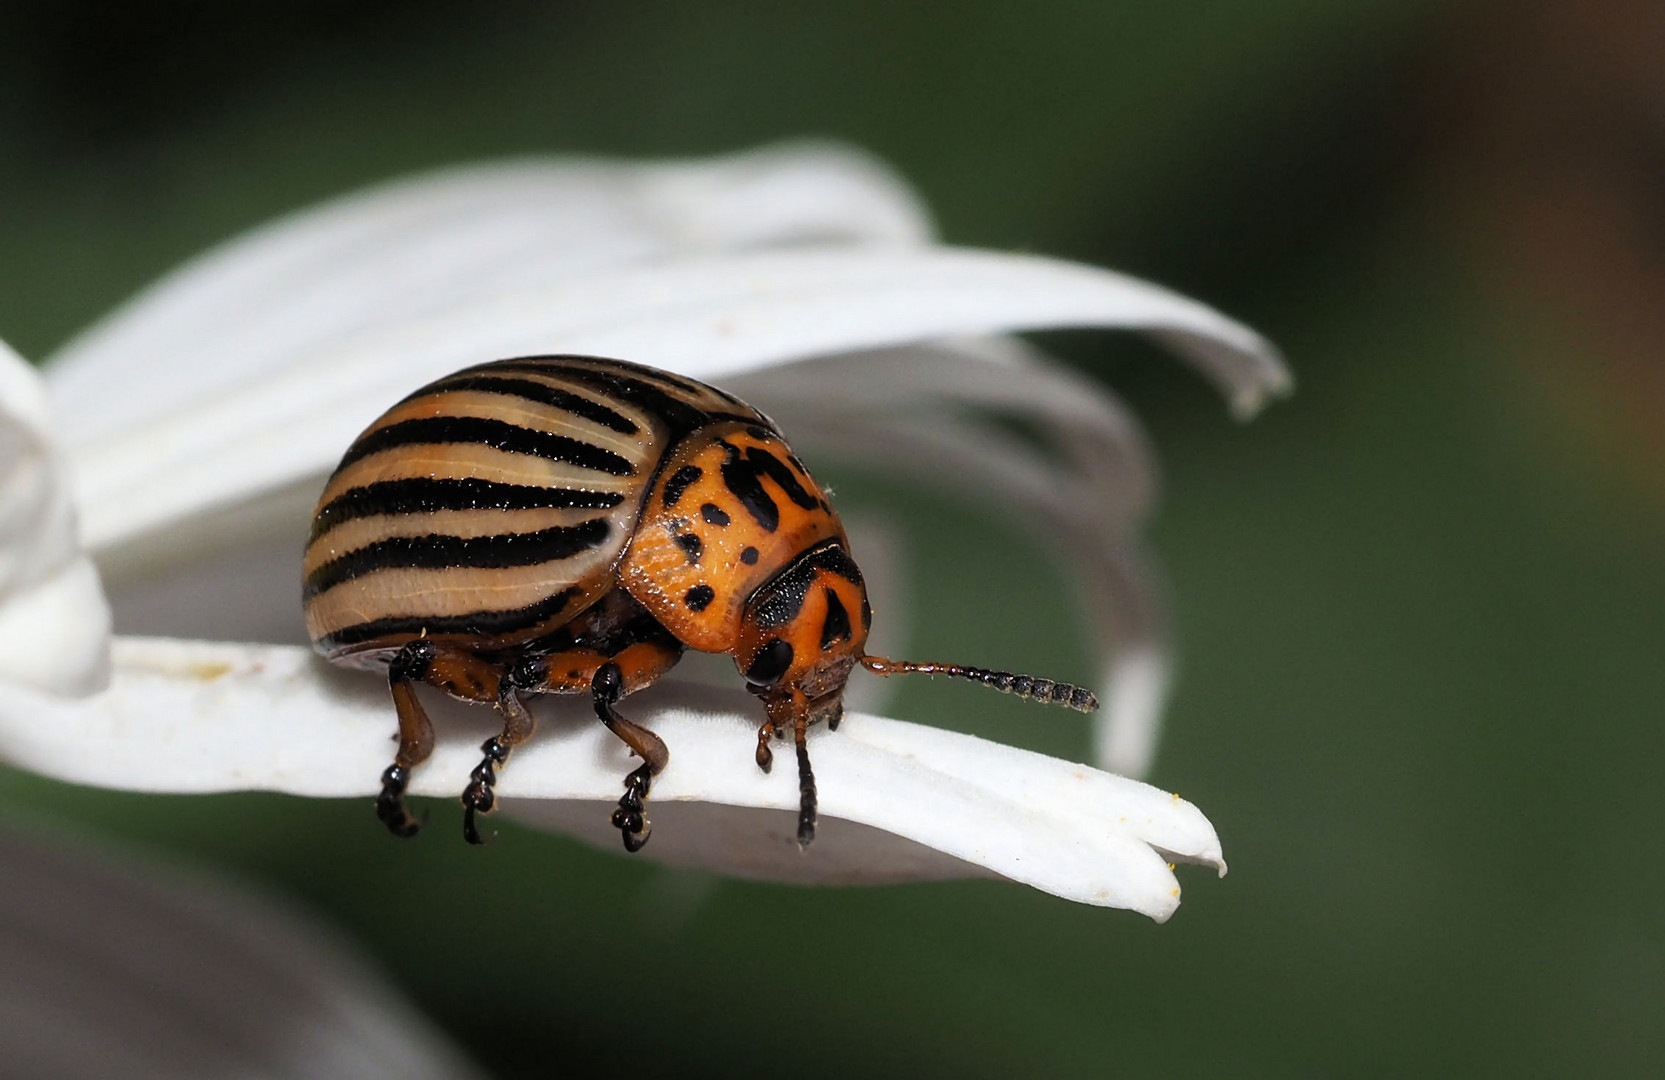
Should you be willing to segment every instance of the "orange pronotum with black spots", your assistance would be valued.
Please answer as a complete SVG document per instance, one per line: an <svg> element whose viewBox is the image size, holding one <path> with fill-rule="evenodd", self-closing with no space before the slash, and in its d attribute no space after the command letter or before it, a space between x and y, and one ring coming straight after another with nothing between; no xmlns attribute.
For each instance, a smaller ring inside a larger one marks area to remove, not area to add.
<svg viewBox="0 0 1665 1080"><path fill-rule="evenodd" d="M397 836L419 830L403 801L411 770L428 758L435 738L414 686L423 682L464 700L493 704L504 720L463 794L466 839L479 843L476 815L493 809L496 772L535 726L523 698L538 693L589 693L599 719L641 758L611 819L631 852L648 839L644 800L670 755L658 736L618 714L618 701L664 676L686 649L730 654L767 714L759 729L756 763L769 770L772 738L793 737L800 782L799 843L813 840L817 800L805 739L811 723L839 724L845 683L857 663L880 675L921 671L973 679L1009 693L1087 711L1098 706L1091 692L1069 684L959 665L886 660L863 652L872 613L842 525L824 494L768 417L720 389L644 366L592 357L554 356L510 359L469 368L424 387L393 407L355 440L320 498L303 566L306 620L315 647L334 663L387 671L399 723L399 749L382 778L377 814Z"/></svg>

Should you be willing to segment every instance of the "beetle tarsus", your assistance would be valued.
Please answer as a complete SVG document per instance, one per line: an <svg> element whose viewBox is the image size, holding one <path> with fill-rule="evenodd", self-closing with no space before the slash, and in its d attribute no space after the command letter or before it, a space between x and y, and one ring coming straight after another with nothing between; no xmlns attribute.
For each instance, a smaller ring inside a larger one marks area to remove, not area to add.
<svg viewBox="0 0 1665 1080"><path fill-rule="evenodd" d="M620 830L623 845L628 852L635 853L645 845L651 832L651 823L645 818L645 802L654 776L664 768L668 760L668 753L662 741L652 732L620 716L613 706L625 694L625 683L622 670L617 662L608 662L597 669L591 683L594 708L599 719L643 760L643 764L628 774L624 781L626 790L611 818L612 825Z"/></svg>
<svg viewBox="0 0 1665 1080"><path fill-rule="evenodd" d="M376 814L394 836L407 839L416 835L422 827L422 822L409 813L404 803L404 794L409 781L410 769L398 764L387 767L382 776L382 790L376 800Z"/></svg>
<svg viewBox="0 0 1665 1080"><path fill-rule="evenodd" d="M626 794L620 798L618 808L612 815L611 824L620 830L623 845L627 852L635 853L645 845L651 833L651 822L646 820L644 803L651 786L653 771L650 764L645 763L627 775L625 780Z"/></svg>
<svg viewBox="0 0 1665 1080"><path fill-rule="evenodd" d="M464 840L473 845L483 845L496 835L482 836L477 827L476 815L490 813L495 807L496 769L508 759L510 745L500 737L491 737L480 746L485 758L471 773L471 782L462 793L462 801L465 808L464 821Z"/></svg>

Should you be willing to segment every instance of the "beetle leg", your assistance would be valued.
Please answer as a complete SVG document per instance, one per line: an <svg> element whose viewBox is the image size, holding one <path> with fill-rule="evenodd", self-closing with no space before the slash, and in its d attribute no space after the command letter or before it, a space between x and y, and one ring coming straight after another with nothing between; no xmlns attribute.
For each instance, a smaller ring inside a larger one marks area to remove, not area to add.
<svg viewBox="0 0 1665 1080"><path fill-rule="evenodd" d="M504 690L512 688L499 667L465 651L444 646L425 637L406 642L389 663L388 678L399 721L399 748L393 764L382 775L382 790L376 801L377 815L397 837L413 837L422 823L408 812L403 802L413 769L429 758L435 742L431 723L416 693L416 683L425 683L461 699L473 701L497 700L506 717L504 735L489 741L484 748L497 765L507 756L507 749L531 735L532 719L516 697L506 703L501 700ZM471 809L465 821L465 833L477 843ZM470 808L480 801L472 784L463 801ZM487 779L484 804L488 810L492 802Z"/></svg>
<svg viewBox="0 0 1665 1080"><path fill-rule="evenodd" d="M625 780L625 791L610 821L619 830L626 851L634 853L645 844L651 831L651 823L646 819L644 802L650 790L652 778L663 769L668 761L668 749L655 733L620 716L613 706L625 694L627 685L622 667L616 659L598 667L592 682L593 702L598 718L643 760L643 764L628 774Z"/></svg>
<svg viewBox="0 0 1665 1080"><path fill-rule="evenodd" d="M394 835L404 838L413 837L421 828L421 822L408 812L404 802L404 794L409 782L411 770L425 761L431 754L434 744L433 726L415 693L415 681L424 678L435 654L434 644L422 638L406 644L395 656L388 667L389 683L399 723L399 746L394 762L382 775L382 789L376 800L376 814Z"/></svg>
<svg viewBox="0 0 1665 1080"><path fill-rule="evenodd" d="M592 649L578 649L525 659L509 675L517 687L539 692L571 693L589 689L598 719L644 762L625 777L625 793L611 819L628 851L635 852L645 844L651 827L645 816L645 802L653 778L665 768L670 755L663 741L652 731L621 716L614 707L620 699L655 682L681 659L682 646L667 635L636 641L608 656Z"/></svg>
<svg viewBox="0 0 1665 1080"><path fill-rule="evenodd" d="M769 695L763 699L770 719L759 732L759 763L762 764L763 750L767 736L791 730L798 770L800 797L797 837L800 848L806 848L814 841L817 819L817 790L807 748L807 733L810 717L807 699L801 691L795 689Z"/></svg>
<svg viewBox="0 0 1665 1080"><path fill-rule="evenodd" d="M484 844L489 838L481 837L476 824L476 813L490 813L495 807L495 786L497 769L506 762L513 748L530 738L535 728L535 720L522 701L513 679L505 677L500 680L497 706L505 719L502 733L486 740L480 747L485 757L471 774L471 780L461 798L465 808L464 823L464 837L471 844Z"/></svg>
<svg viewBox="0 0 1665 1080"><path fill-rule="evenodd" d="M794 719L793 731L800 786L800 805L797 838L800 849L806 848L814 841L817 819L817 791L806 744L808 720L807 710L799 709Z"/></svg>

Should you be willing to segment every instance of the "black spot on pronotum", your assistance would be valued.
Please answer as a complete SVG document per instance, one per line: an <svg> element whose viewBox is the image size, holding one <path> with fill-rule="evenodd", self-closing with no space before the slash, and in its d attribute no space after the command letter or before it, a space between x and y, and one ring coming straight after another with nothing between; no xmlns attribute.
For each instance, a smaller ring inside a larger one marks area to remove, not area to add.
<svg viewBox="0 0 1665 1080"><path fill-rule="evenodd" d="M794 658L792 646L784 640L776 639L763 646L754 657L744 676L748 683L761 687L772 686L780 680L791 666Z"/></svg>
<svg viewBox="0 0 1665 1080"><path fill-rule="evenodd" d="M698 561L702 550L702 542L699 536L690 532L677 535L675 541L684 551L689 563L694 563Z"/></svg>
<svg viewBox="0 0 1665 1080"><path fill-rule="evenodd" d="M794 504L806 510L813 510L823 505L819 499L804 488L795 473L770 451L752 446L746 452L746 460L756 474L767 476L775 482Z"/></svg>
<svg viewBox="0 0 1665 1080"><path fill-rule="evenodd" d="M826 588L824 592L826 597L827 607L820 638L820 647L824 650L837 640L850 640L852 636L852 629L848 613L834 589Z"/></svg>
<svg viewBox="0 0 1665 1080"><path fill-rule="evenodd" d="M863 595L861 610L861 618L864 629L871 629L872 611L870 603L867 597Z"/></svg>
<svg viewBox="0 0 1665 1080"><path fill-rule="evenodd" d="M747 565L755 565L759 559L759 554L758 549L752 546L747 546L741 551L740 556L741 562Z"/></svg>
<svg viewBox="0 0 1665 1080"><path fill-rule="evenodd" d="M774 532L779 525L780 515L778 506L764 489L759 479L757 469L748 461L740 456L738 449L729 443L720 442L728 457L721 467L721 474L725 485L759 526L766 532Z"/></svg>
<svg viewBox="0 0 1665 1080"><path fill-rule="evenodd" d="M673 507L679 501L687 487L700 479L703 473L699 467L690 464L680 468L666 480L663 493L663 502L666 507Z"/></svg>
<svg viewBox="0 0 1665 1080"><path fill-rule="evenodd" d="M726 527L730 522L730 516L715 504L707 502L701 506L701 515L707 523L720 527Z"/></svg>
<svg viewBox="0 0 1665 1080"><path fill-rule="evenodd" d="M715 599L715 591L709 584L701 584L689 589L685 595L684 600L687 607L696 612L703 611Z"/></svg>

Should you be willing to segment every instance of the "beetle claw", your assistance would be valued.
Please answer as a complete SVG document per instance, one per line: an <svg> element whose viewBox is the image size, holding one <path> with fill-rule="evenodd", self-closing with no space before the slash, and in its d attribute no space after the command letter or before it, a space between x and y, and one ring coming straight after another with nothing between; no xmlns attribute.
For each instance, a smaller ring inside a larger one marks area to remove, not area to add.
<svg viewBox="0 0 1665 1080"><path fill-rule="evenodd" d="M470 844L478 846L486 844L495 839L496 832L483 836L478 830L476 822L476 809L472 806L468 806L465 810L463 831L465 840Z"/></svg>
<svg viewBox="0 0 1665 1080"><path fill-rule="evenodd" d="M382 778L383 787L376 800L376 814L392 834L404 840L414 836L422 829L423 822L410 814L404 803L404 794L409 781L409 768L395 763L384 771Z"/></svg>
<svg viewBox="0 0 1665 1080"><path fill-rule="evenodd" d="M611 824L620 830L622 842L627 852L636 853L645 845L651 833L651 823L645 817L644 801L648 794L653 774L650 765L644 764L631 772L625 779L626 793L620 798L618 807L611 816Z"/></svg>

